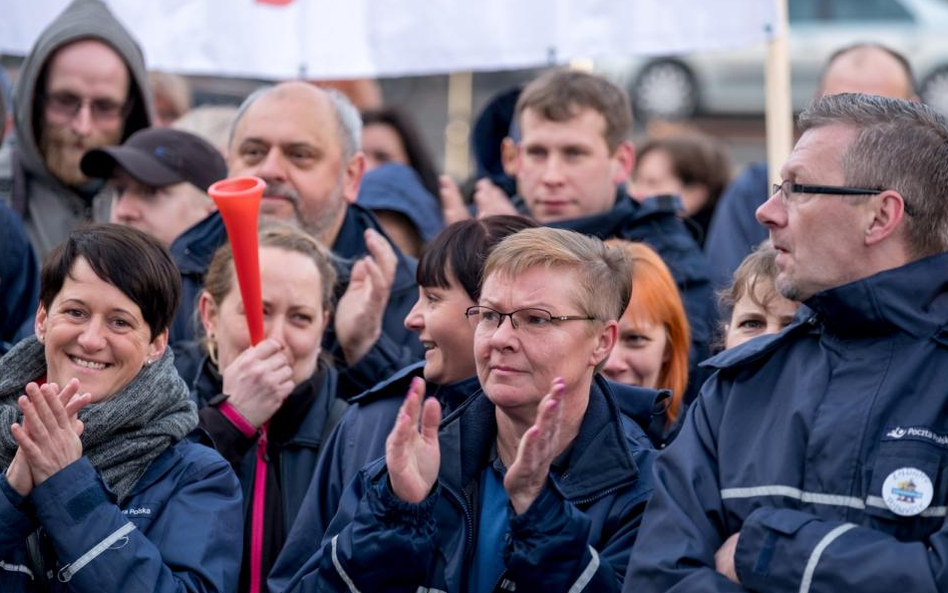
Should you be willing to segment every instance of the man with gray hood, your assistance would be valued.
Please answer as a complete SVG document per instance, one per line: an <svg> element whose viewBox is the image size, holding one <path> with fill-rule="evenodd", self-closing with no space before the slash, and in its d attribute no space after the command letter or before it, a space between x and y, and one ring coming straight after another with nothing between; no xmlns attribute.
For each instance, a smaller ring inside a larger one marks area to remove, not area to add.
<svg viewBox="0 0 948 593"><path fill-rule="evenodd" d="M75 0L42 32L22 66L14 94L14 135L0 153L0 198L11 206L24 220L31 243L40 258L63 240L73 228L88 220L107 220L109 199L103 193L104 181L87 179L80 167L81 156L89 149L119 144L132 133L150 125L152 108L143 56L139 46L100 0Z"/></svg>

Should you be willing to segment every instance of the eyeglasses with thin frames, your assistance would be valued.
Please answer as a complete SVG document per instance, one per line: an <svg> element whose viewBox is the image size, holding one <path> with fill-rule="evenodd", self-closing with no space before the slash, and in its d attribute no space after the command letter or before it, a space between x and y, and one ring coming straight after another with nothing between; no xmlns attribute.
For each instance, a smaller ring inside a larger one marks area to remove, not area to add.
<svg viewBox="0 0 948 593"><path fill-rule="evenodd" d="M589 321L596 320L595 316L581 315L554 315L549 311L539 308L525 308L506 313L484 306L473 306L464 311L469 323L475 331L485 331L492 332L498 329L506 317L509 317L513 329L525 331L529 333L539 333L551 327L554 323L577 320Z"/></svg>
<svg viewBox="0 0 948 593"><path fill-rule="evenodd" d="M129 114L131 102L120 103L104 98L85 99L66 91L45 94L45 106L53 113L61 117L70 119L74 118L85 105L89 106L92 118L98 121L112 121Z"/></svg>
<svg viewBox="0 0 948 593"><path fill-rule="evenodd" d="M773 184L771 195L778 193L785 204L792 202L794 194L815 194L852 196L869 195L876 195L886 190L882 188L873 189L847 186L817 185L813 185L799 184L786 180L779 184ZM903 202L905 214L913 215L914 211L907 202Z"/></svg>

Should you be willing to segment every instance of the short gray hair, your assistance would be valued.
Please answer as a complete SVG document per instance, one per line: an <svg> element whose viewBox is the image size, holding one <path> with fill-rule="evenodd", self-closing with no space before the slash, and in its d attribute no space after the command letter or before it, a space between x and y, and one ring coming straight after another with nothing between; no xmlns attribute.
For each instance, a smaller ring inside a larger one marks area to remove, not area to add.
<svg viewBox="0 0 948 593"><path fill-rule="evenodd" d="M360 113L344 94L334 89L320 88L327 95L337 122L341 153L345 161L351 159L361 148L362 119ZM239 107L232 121L228 138L228 147L232 143L237 126L249 108L258 100L276 89L276 86L268 85L257 89L248 96Z"/></svg>
<svg viewBox="0 0 948 593"><path fill-rule="evenodd" d="M841 125L857 128L858 134L841 158L847 186L893 189L901 194L911 215L906 216L906 236L907 246L913 258L921 258L948 250L948 122L932 108L916 102L868 95L847 93L819 98L798 117L800 132L831 125Z"/></svg>

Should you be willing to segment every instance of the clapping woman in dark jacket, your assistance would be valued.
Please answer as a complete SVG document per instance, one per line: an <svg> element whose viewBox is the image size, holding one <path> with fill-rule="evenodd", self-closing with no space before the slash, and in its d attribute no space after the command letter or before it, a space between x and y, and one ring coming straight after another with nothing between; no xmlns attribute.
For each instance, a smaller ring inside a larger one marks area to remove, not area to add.
<svg viewBox="0 0 948 593"><path fill-rule="evenodd" d="M238 483L228 464L214 451L183 438L197 425L197 413L185 383L177 374L167 342L168 327L180 297L179 274L166 250L141 231L116 225L98 225L75 231L47 257L42 270L40 304L36 317L34 336L19 342L0 362L0 466L5 470L0 479L0 591L141 592L187 591L230 592L236 586L240 554L241 503Z"/></svg>

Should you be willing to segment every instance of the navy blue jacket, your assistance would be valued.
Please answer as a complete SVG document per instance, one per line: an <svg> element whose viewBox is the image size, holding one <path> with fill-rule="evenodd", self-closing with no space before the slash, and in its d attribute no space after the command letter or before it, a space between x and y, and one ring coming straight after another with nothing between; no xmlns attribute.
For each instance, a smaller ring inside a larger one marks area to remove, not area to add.
<svg viewBox="0 0 948 593"><path fill-rule="evenodd" d="M302 417L286 418L288 422L299 422L292 434L270 436L268 451L278 467L285 530L294 523L310 482L323 442L335 423L345 415L347 404L336 397L337 373L333 369L321 365L321 370L294 389L287 401L300 401L300 406L293 413L302 413ZM247 438L211 404L222 399L220 378L205 360L198 376L189 382L192 399L198 404L201 430L210 438L210 442L233 466L242 487L245 508L249 510L253 493L257 440L256 436ZM274 422L282 419L275 415Z"/></svg>
<svg viewBox="0 0 948 593"><path fill-rule="evenodd" d="M181 303L169 329L169 344L175 346L193 341L198 332L200 322L197 307L199 297L203 289L205 275L217 249L227 242L226 231L220 214L215 211L177 237L170 246L170 253L181 275L182 286ZM178 354L177 348L175 352L177 360Z"/></svg>
<svg viewBox="0 0 948 593"><path fill-rule="evenodd" d="M398 370L422 358L423 349L415 334L404 327L404 320L417 299L417 285L415 281L416 260L405 255L392 243L398 259L395 278L382 322L382 335L371 350L355 366L347 367L331 326L325 332L323 344L325 350L335 356L338 369L343 369L340 378L340 393L347 397L355 396L390 376ZM197 299L203 288L204 276L216 250L227 241L226 231L219 213L214 213L181 235L171 246L171 253L182 274L182 304L172 325L169 341L175 348L176 357L180 355L194 338L197 325L196 309ZM337 258L337 297L342 295L348 286L351 268L357 260L369 254L362 234L370 228L387 237L372 214L357 204L349 204L343 224L332 247L332 252Z"/></svg>
<svg viewBox="0 0 948 593"><path fill-rule="evenodd" d="M264 527L262 548L259 552L264 578L272 567L298 514L310 483L323 443L348 406L344 401L336 397L337 373L321 363L319 370L309 379L296 387L270 421L266 450L268 466L264 499ZM227 397L221 393L221 380L212 364L205 358L195 379L189 380L192 398L199 407L199 430L233 467L241 484L246 522L244 533L244 565L241 572L240 589L250 586L250 528L252 506L255 498L256 460L260 444L259 433L249 436L244 434L214 405Z"/></svg>
<svg viewBox="0 0 948 593"><path fill-rule="evenodd" d="M365 467L345 491L337 514L324 537L321 551L306 561L288 586L290 592L359 590L414 593L426 587L449 592L463 591L467 582L466 565L475 547L478 479L487 463L496 437L495 408L486 397L472 396L444 421L440 430L441 468L437 485L426 500L418 504L403 503L390 492L383 459ZM604 380L596 378L580 431L571 448L554 463L546 488L526 512L518 516L509 508L510 531L506 543L506 569L495 590L542 591L618 591L643 508L652 490L649 479L654 452L643 430L633 420L621 414ZM653 398L654 391L638 390Z"/></svg>
<svg viewBox="0 0 948 593"><path fill-rule="evenodd" d="M809 593L835 591L935 593L948 590L948 526L945 521L948 486L948 254L941 254L817 294L806 302L796 322L775 336L758 338L708 361L717 370L690 411L680 435L656 461L656 486L629 569L626 592L745 591ZM931 505L917 516L898 516L884 500L894 494L885 480L900 468L916 468L930 479ZM715 573L714 553L731 534L739 532L735 568L744 588Z"/></svg>
<svg viewBox="0 0 948 593"><path fill-rule="evenodd" d="M115 505L111 494L86 457L76 461L37 486L26 499L19 496L0 475L0 589L3 593L120 591L124 593L234 592L240 567L242 522L240 488L229 465L214 450L183 440L157 457L120 507ZM27 559L27 537L40 526L51 541L52 549L44 548L44 565L56 576L39 585Z"/></svg>
<svg viewBox="0 0 948 593"><path fill-rule="evenodd" d="M393 426L413 378L423 376L424 364L424 360L404 369L388 380L350 401L351 405L323 447L315 472L296 520L268 582L272 591L283 590L302 564L319 550L321 538L336 512L345 488L366 464L385 456L385 441ZM428 382L425 394L439 398L445 417L472 395L481 391L476 376L444 387Z"/></svg>
<svg viewBox="0 0 948 593"><path fill-rule="evenodd" d="M694 238L677 214L678 201L667 196L651 198L640 203L628 196L624 189L619 188L614 209L602 214L551 223L549 226L569 229L605 240L615 238L646 243L660 255L678 285L692 334L692 347L690 351L689 389L685 396L685 404L690 402L708 374L697 365L710 355L710 345L714 335L717 318L717 309L706 259Z"/></svg>
<svg viewBox="0 0 948 593"><path fill-rule="evenodd" d="M715 287L719 289L730 285L734 272L746 256L750 254L761 242L768 238L768 230L756 220L756 209L770 197L768 171L765 163L752 163L736 178L730 183L720 198L711 221L705 243L705 251L710 267L711 277Z"/></svg>
<svg viewBox="0 0 948 593"><path fill-rule="evenodd" d="M0 236L0 355L4 354L14 344L27 335L21 329L32 332L32 322L38 304L39 288L39 270L36 258L22 222L18 215L4 203L0 201L0 229L4 229Z"/></svg>

